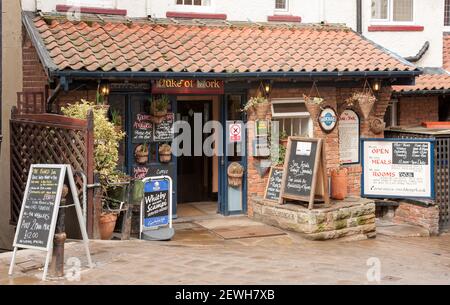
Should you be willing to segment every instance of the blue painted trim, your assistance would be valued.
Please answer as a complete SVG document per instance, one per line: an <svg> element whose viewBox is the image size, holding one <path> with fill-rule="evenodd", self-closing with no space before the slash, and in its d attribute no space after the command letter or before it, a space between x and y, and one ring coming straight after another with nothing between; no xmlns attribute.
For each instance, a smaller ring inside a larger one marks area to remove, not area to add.
<svg viewBox="0 0 450 305"><path fill-rule="evenodd" d="M382 198L405 199L435 199L435 177L434 173L435 165L435 140L429 138L423 139L413 138L415 139L401 138L361 138L360 141L361 153L361 157L360 157L362 169L361 178L361 192L360 190L361 197L368 198ZM425 196L409 197L389 195L366 195L364 192L364 151L363 147L365 141L372 141L395 142L426 142L430 143L430 149L431 153L430 158L430 175L431 181L430 186L431 192L431 196Z"/></svg>

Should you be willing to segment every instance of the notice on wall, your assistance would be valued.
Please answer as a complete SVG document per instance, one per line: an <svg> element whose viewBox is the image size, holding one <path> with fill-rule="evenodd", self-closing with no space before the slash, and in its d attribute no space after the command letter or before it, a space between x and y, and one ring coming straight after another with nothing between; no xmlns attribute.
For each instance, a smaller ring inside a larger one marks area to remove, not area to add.
<svg viewBox="0 0 450 305"><path fill-rule="evenodd" d="M173 137L173 133L174 115L173 113L168 113L165 118L161 123L157 124L155 124L154 137L154 141L157 142L161 142L172 141Z"/></svg>
<svg viewBox="0 0 450 305"><path fill-rule="evenodd" d="M137 114L132 124L133 124L132 129L132 143L138 144L141 143L148 143L152 141L153 137L153 124L150 120L150 115L141 113L140 113L138 114Z"/></svg>
<svg viewBox="0 0 450 305"><path fill-rule="evenodd" d="M363 141L363 196L368 197L397 198L434 198L434 187L433 183L434 173L433 159L434 149L434 145L433 141L424 139L419 140L383 139L368 139Z"/></svg>
<svg viewBox="0 0 450 305"><path fill-rule="evenodd" d="M360 135L359 131L360 125L359 118L355 111L347 109L340 115L339 122L339 148L340 162L343 164L359 163L359 157Z"/></svg>

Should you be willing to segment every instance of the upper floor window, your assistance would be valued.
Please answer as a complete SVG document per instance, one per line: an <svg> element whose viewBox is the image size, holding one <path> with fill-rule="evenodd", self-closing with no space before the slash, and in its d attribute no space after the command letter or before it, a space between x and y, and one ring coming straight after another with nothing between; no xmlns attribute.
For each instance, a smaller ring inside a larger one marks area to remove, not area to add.
<svg viewBox="0 0 450 305"><path fill-rule="evenodd" d="M450 0L445 0L444 13L444 25L446 26L450 26Z"/></svg>
<svg viewBox="0 0 450 305"><path fill-rule="evenodd" d="M396 22L412 22L414 18L413 17L413 4L414 0L372 0L371 5L371 16L372 20Z"/></svg>
<svg viewBox="0 0 450 305"><path fill-rule="evenodd" d="M288 0L275 0L275 10L280 11L288 11Z"/></svg>
<svg viewBox="0 0 450 305"><path fill-rule="evenodd" d="M210 4L210 0L176 0L176 4L179 5L186 5L203 6L209 6Z"/></svg>

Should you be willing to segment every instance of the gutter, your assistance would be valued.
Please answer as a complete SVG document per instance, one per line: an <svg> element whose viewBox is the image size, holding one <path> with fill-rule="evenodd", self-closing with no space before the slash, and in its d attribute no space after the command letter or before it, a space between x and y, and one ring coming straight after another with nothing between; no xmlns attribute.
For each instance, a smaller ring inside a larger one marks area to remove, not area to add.
<svg viewBox="0 0 450 305"><path fill-rule="evenodd" d="M317 72L254 72L232 73L221 72L217 73L213 72L167 72L125 71L121 72L117 71L111 71L107 72L101 71L96 71L64 70L50 71L50 77L64 77L68 79L97 78L101 78L105 79L112 78L120 79L127 78L138 78L155 79L168 78L181 79L185 78L202 79L208 79L212 78L219 79L244 79L253 78L257 79L262 78L266 79L287 78L305 78L314 79L322 77L327 78L355 77L360 78L402 78L415 77L424 73L417 69L410 71L339 71Z"/></svg>
<svg viewBox="0 0 450 305"><path fill-rule="evenodd" d="M57 98L62 88L62 82L60 81L55 89L52 93L47 100L47 113L54 113L52 108L53 104L53 103Z"/></svg>
<svg viewBox="0 0 450 305"><path fill-rule="evenodd" d="M392 92L392 96L395 97L405 97L419 95L450 95L450 89L442 89L440 90L422 90L408 91L396 92Z"/></svg>

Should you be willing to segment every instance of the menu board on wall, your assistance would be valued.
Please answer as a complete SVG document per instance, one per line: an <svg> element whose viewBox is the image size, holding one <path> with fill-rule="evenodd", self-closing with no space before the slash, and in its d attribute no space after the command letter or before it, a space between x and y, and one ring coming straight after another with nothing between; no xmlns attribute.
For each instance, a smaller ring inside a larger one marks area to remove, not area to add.
<svg viewBox="0 0 450 305"><path fill-rule="evenodd" d="M173 133L174 115L173 113L168 113L165 118L161 123L157 124L155 124L154 135L154 140L155 142L159 142L172 141L173 137Z"/></svg>
<svg viewBox="0 0 450 305"><path fill-rule="evenodd" d="M60 199L62 186L64 181L64 176L61 168L41 167L37 165L33 165L29 176L17 229L14 245L14 247L23 247L44 249L48 249L52 238L58 208Z"/></svg>
<svg viewBox="0 0 450 305"><path fill-rule="evenodd" d="M433 141L424 139L417 140L405 139L363 139L363 196L368 197L395 198L434 198L434 168L433 163L434 145Z"/></svg>
<svg viewBox="0 0 450 305"><path fill-rule="evenodd" d="M340 114L339 121L339 148L340 162L343 164L359 163L359 156L360 134L360 125L359 118L355 111L348 109Z"/></svg>
<svg viewBox="0 0 450 305"><path fill-rule="evenodd" d="M268 200L277 201L279 201L281 184L282 183L283 169L282 167L272 167L269 174L269 178L267 184L264 198Z"/></svg>
<svg viewBox="0 0 450 305"><path fill-rule="evenodd" d="M137 165L133 167L132 176L135 179L141 180L147 177L164 176L168 176L172 178L173 179L175 179L174 174L174 165L172 164L153 164L149 166L141 166Z"/></svg>
<svg viewBox="0 0 450 305"><path fill-rule="evenodd" d="M153 124L150 120L150 115L141 113L140 113L135 116L132 127L132 143L138 144L141 143L148 143L152 141L153 137Z"/></svg>

